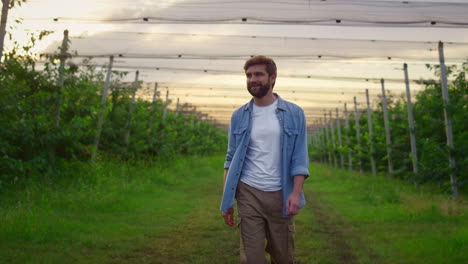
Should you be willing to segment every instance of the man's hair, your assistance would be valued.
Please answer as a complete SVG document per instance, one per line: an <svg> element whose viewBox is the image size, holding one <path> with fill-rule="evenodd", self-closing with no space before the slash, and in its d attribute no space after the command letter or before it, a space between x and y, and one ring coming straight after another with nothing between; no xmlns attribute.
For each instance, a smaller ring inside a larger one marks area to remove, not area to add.
<svg viewBox="0 0 468 264"><path fill-rule="evenodd" d="M278 74L277 73L277 68L275 62L270 58L265 56L259 55L252 57L245 62L244 67L244 71L246 72L248 68L254 65L265 65L266 67L266 72L267 72L269 76ZM275 83L274 84L273 82L272 87L274 87Z"/></svg>

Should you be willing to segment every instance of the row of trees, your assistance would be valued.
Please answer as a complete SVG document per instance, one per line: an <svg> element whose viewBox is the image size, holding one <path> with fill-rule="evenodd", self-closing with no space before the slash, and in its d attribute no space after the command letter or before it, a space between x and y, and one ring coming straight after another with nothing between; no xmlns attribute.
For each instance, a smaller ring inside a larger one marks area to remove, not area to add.
<svg viewBox="0 0 468 264"><path fill-rule="evenodd" d="M461 68L449 67L449 74L454 80L449 86L450 103L447 109L453 121L454 148L450 150L447 146L442 95L439 81L424 81L425 89L416 94L416 99L413 105L416 143L418 154L418 173L413 173L407 105L405 96L387 95L389 122L391 128L393 171L395 177L406 179L421 183L426 182L435 182L448 189L450 185L450 174L454 174L458 179L458 184L463 190L468 179L468 84L466 77L468 70L468 63L464 63ZM351 153L353 168L359 170L359 162L361 162L363 170L371 171L371 156L375 159L378 172L388 172L388 160L383 107L381 97L378 102L378 108L372 111L374 152L371 154L371 139L369 135L367 114L364 109L358 112L361 139L359 145L356 133L356 127L354 113L349 115L349 130L342 119L340 127L343 138L343 143L341 147L332 144L331 140L327 140L326 129L320 129L315 134L315 138L309 149L311 158L317 161L334 163L334 159L340 159L340 155L344 157L345 167L349 166L348 153ZM454 157L456 166L454 170L450 168L447 157L449 153ZM439 67L429 66L440 77ZM334 125L334 134L336 138L338 134L338 126ZM350 141L349 146L346 140L348 136ZM327 133L332 134L329 127Z"/></svg>
<svg viewBox="0 0 468 264"><path fill-rule="evenodd" d="M94 146L97 130L97 122L101 107L101 98L106 70L93 67L78 67L74 65L66 65L61 69L58 57L52 57L39 72L36 68L36 62L33 54L18 55L18 50L26 51L29 49L14 49L11 53L6 54L0 68L0 182L10 182L48 171L61 161L72 160L89 160L95 150ZM104 119L99 145L100 156L113 157L124 159L137 158L141 159L170 158L177 154L192 154L205 153L224 149L227 141L225 133L208 122L199 120L195 114L181 114L166 110L167 102L158 99L154 103L139 99L132 103L131 96L134 86L120 82L125 73L121 72L113 72L110 84L110 93L104 109ZM38 40L37 35L29 45L33 45Z"/></svg>

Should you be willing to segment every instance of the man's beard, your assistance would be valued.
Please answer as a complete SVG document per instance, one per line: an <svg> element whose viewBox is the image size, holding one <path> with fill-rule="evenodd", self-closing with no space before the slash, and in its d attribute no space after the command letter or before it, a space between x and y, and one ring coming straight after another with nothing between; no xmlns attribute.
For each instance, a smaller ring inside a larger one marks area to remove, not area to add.
<svg viewBox="0 0 468 264"><path fill-rule="evenodd" d="M268 80L268 82L264 84L258 83L248 83L247 86L249 93L253 96L258 98L262 98L267 95L268 92L270 88L270 83ZM252 86L259 86L257 85L261 86L254 91L252 88Z"/></svg>

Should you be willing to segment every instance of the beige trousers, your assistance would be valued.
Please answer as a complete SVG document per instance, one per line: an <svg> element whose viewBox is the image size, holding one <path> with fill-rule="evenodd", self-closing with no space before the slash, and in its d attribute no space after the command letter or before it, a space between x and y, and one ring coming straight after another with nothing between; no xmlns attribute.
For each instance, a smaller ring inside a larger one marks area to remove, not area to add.
<svg viewBox="0 0 468 264"><path fill-rule="evenodd" d="M295 230L293 217L285 218L282 215L282 191L268 192L259 190L239 181L236 194L240 232L240 256L242 264L262 264L267 263L265 252L270 253L271 264L289 264L294 263L294 236ZM265 241L267 242L265 247Z"/></svg>

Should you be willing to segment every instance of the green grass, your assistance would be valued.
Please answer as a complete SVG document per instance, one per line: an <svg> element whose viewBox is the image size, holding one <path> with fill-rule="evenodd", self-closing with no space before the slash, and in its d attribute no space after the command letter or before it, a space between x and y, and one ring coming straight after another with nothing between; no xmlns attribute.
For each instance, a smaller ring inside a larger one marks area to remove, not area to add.
<svg viewBox="0 0 468 264"><path fill-rule="evenodd" d="M462 197L460 202L453 202L449 195L444 195L425 187L417 189L410 184L381 176L376 177L335 169L319 164L313 164L311 171L314 175L306 185L306 192L309 196L309 200L313 199L323 207L327 208L330 221L336 223L335 227L342 235L346 242L352 249L355 263L465 263L468 258L468 208L466 200ZM316 262L325 263L334 256L324 255L322 259L318 258ZM331 255L338 255L338 251Z"/></svg>
<svg viewBox="0 0 468 264"><path fill-rule="evenodd" d="M94 165L82 164L70 175L71 179L48 179L48 184L29 183L28 187L18 192L3 193L0 199L0 263L123 263L127 260L134 260L134 264L143 262L130 256L137 254L140 259L149 254L140 254L134 253L168 237L173 240L179 235L181 243L184 242L184 229L191 229L191 220L215 225L201 230L191 230L201 238L197 246L201 251L211 241L202 238L210 235L210 230L216 229L216 236L227 235L228 230L222 225L218 209L222 180L222 158L209 158L192 157L179 159L166 166L148 166L144 164L133 165L115 162L99 162ZM171 255L179 245L174 245L173 249L161 247L154 247L152 258L158 255ZM186 261L192 263L205 263L197 260L193 251L187 251L195 258ZM178 253L180 258L191 258ZM206 249L217 249L212 246Z"/></svg>
<svg viewBox="0 0 468 264"><path fill-rule="evenodd" d="M143 263L224 263L238 263L238 229L225 226L218 210L221 197L223 156L207 157L182 157L161 165L138 162L131 164L109 161L100 161L94 164L80 163L66 165L61 173L43 177L41 181L33 179L21 188L3 190L0 194L0 263L107 263L120 264ZM448 196L424 189L416 190L411 184L381 177L377 177L339 170L312 163L310 176L305 186L308 203L296 218L296 256L299 263L463 263L467 258L468 247L467 206L465 201L454 203Z"/></svg>

